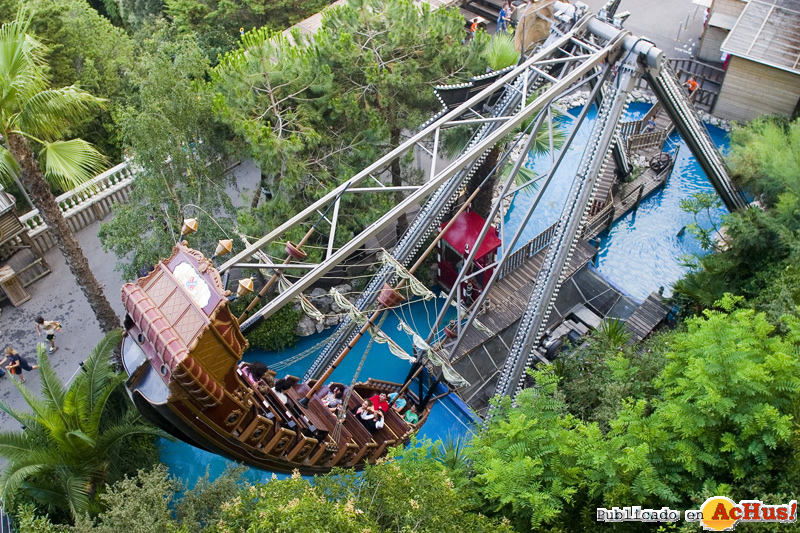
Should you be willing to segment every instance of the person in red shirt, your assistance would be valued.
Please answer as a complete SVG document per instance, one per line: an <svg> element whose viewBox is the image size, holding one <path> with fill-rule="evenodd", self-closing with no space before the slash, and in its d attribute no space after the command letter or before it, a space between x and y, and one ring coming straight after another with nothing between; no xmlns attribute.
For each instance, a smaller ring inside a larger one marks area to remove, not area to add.
<svg viewBox="0 0 800 533"><path fill-rule="evenodd" d="M385 413L388 411L389 407L388 401L386 393L381 393L373 396L369 399L372 403L374 409L379 409Z"/></svg>
<svg viewBox="0 0 800 533"><path fill-rule="evenodd" d="M699 83L696 80L694 76L691 76L683 85L688 88L688 92L690 95L699 87Z"/></svg>

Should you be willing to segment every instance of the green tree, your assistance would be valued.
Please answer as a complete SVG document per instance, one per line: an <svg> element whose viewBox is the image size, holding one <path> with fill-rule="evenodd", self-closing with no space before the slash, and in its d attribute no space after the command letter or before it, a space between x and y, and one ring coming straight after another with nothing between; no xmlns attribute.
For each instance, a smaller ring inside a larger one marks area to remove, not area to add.
<svg viewBox="0 0 800 533"><path fill-rule="evenodd" d="M781 193L792 192L795 197L800 196L800 118L790 122L786 118L774 117L763 117L754 120L743 126L734 128L730 134L731 147L727 159L735 178L755 194L762 195L767 205L774 205Z"/></svg>
<svg viewBox="0 0 800 533"><path fill-rule="evenodd" d="M689 480L699 483L709 479L719 483L741 482L763 470L772 470L775 456L785 453L794 440L795 417L800 406L800 365L794 345L800 338L797 319L788 316L790 331L786 339L773 335L774 327L767 322L764 314L748 309L734 309L735 299L728 295L719 305L728 312L705 311L704 316L687 320L687 333L677 336L667 356L668 363L656 382L663 399L656 409L656 413L675 436L674 450Z"/></svg>
<svg viewBox="0 0 800 533"><path fill-rule="evenodd" d="M100 106L101 100L72 86L56 89L48 89L47 65L44 60L45 48L27 33L31 21L25 17L16 21L4 24L0 30L0 91L3 95L0 111L0 126L4 145L0 150L0 179L6 181L19 179L50 231L96 316L102 330L108 332L119 327L119 320L105 296L103 288L93 274L78 242L67 224L51 191L49 181L64 190L69 190L77 184L91 178L104 164L104 158L88 143L80 139L60 140L64 132Z"/></svg>
<svg viewBox="0 0 800 533"><path fill-rule="evenodd" d="M315 0L308 2L293 2L289 0L248 0L233 2L229 0L165 0L165 12L181 32L189 32L197 34L198 41L211 60L216 60L217 56L236 48L240 35L240 30L248 31L262 27L274 31L281 31L307 18L330 4L330 0Z"/></svg>
<svg viewBox="0 0 800 533"><path fill-rule="evenodd" d="M581 488L584 473L578 465L578 455L590 453L587 448L589 443L576 428L582 425L581 421L567 413L563 398L557 391L558 379L550 366L544 370L530 373L538 385L520 392L513 408L509 397L496 400L493 415L486 429L473 440L472 459L474 466L474 483L489 509L510 519L518 530L534 529L555 520L569 504Z"/></svg>
<svg viewBox="0 0 800 533"><path fill-rule="evenodd" d="M134 63L133 42L127 34L93 9L86 0L37 0L27 3L32 12L31 31L48 46L49 52L47 59L51 70L51 84L57 87L73 84L99 97L114 100L124 96L124 71ZM103 111L98 115L70 125L70 131L99 147L102 152L118 160L121 154L109 111Z"/></svg>
<svg viewBox="0 0 800 533"><path fill-rule="evenodd" d="M374 111L385 151L393 150L401 143L405 132L415 129L440 108L433 94L433 87L451 80L466 79L486 65L482 56L485 39L474 39L466 46L461 44L464 38L463 17L455 10L431 10L430 6L406 0L351 0L346 7L331 10L323 22L323 27L329 30L317 39L320 60L330 68L340 91L357 95L356 104ZM389 166L392 186L400 186L411 177L403 172L399 158ZM398 220L397 234L399 238L408 226L404 215ZM402 201L404 193L395 192L395 204Z"/></svg>
<svg viewBox="0 0 800 533"><path fill-rule="evenodd" d="M439 463L429 456L430 442L420 445L416 443L375 465L368 465L362 473L338 469L324 476L317 476L312 483L295 474L292 478L243 488L237 497L223 504L224 514L212 531L229 532L245 530L286 532L307 531L315 528L330 531L360 533L364 531L383 532L458 533L480 533L485 532L512 533L508 525L467 510L460 494Z"/></svg>
<svg viewBox="0 0 800 533"><path fill-rule="evenodd" d="M795 294L790 270L800 258L800 183L797 178L800 161L797 154L800 143L800 118L790 122L785 119L772 117L758 119L745 126L735 128L731 135L731 149L727 159L736 179L757 195L761 205L741 210L724 217L725 247L699 259L685 278L676 283L674 292L680 304L697 313L713 304L726 292L743 295L761 310L767 311L772 322L778 322L784 313L794 313L800 301ZM696 215L703 211L709 202L695 199L683 206ZM701 245L707 248L713 246L712 230L703 230L697 227Z"/></svg>
<svg viewBox="0 0 800 533"><path fill-rule="evenodd" d="M156 264L159 259L168 256L179 235L183 218L199 218L200 228L190 239L192 245L210 256L218 239L235 238L231 199L226 188L233 180L225 171L224 141L229 133L213 119L212 96L204 88L203 80L207 73L208 61L192 38L178 35L163 21L154 26L154 32L142 32L136 68L126 73L134 95L127 104L115 108L114 115L122 138L132 155L130 163L137 171L135 184L127 203L114 205L114 218L101 226L100 237L104 247L124 259L116 266L128 280L136 277L142 269Z"/></svg>
<svg viewBox="0 0 800 533"><path fill-rule="evenodd" d="M123 473L121 456L132 453L129 444L139 435L163 436L162 432L142 421L141 416L128 403L117 409L113 397L119 391L125 377L113 371L110 361L111 352L121 343L121 331L117 330L108 334L93 350L72 382L66 385L59 380L43 347L39 345L38 356L42 387L39 398L22 385L16 385L32 412L17 411L1 401L0 408L24 426L22 431L7 431L0 433L0 455L8 462L0 478L0 493L5 506L23 495L40 505L43 510L67 513L74 517L99 510L98 495L107 483L120 479Z"/></svg>
<svg viewBox="0 0 800 533"><path fill-rule="evenodd" d="M264 186L274 194L272 199L261 204L252 218L240 217L240 223L251 232L258 235L275 220L284 220L400 143L404 131L415 128L439 108L431 88L448 79L466 78L483 63L477 45L462 46L463 20L458 14L443 10L431 12L427 5L419 6L408 0L381 2L357 2L326 11L322 29L313 36L293 35L296 46L290 46L285 38L261 29L244 35L240 49L225 56L211 76L217 93L216 112L245 140L264 177ZM402 198L370 197L347 197L340 222L342 243L374 220L374 211ZM394 185L413 177L413 173L396 163L390 169Z"/></svg>
<svg viewBox="0 0 800 533"><path fill-rule="evenodd" d="M200 533L210 525L217 522L222 514L221 503L234 497L241 490L243 467L229 469L211 483L208 473L191 488L170 475L165 466L159 465L149 470L140 469L135 475L119 480L100 494L99 498L102 505L102 511L95 516L83 515L77 517L73 526L56 526L47 518L37 513L35 507L29 505L21 506L16 514L19 530L28 533L52 533L56 531L80 533L116 533L122 531L133 533L157 533L175 531L186 533Z"/></svg>

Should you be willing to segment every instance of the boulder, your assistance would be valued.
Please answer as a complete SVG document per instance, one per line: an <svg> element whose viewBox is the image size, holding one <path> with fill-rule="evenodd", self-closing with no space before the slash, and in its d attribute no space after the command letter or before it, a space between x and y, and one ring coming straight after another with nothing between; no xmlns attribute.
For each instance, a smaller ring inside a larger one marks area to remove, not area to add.
<svg viewBox="0 0 800 533"><path fill-rule="evenodd" d="M298 322L295 331L296 334L301 337L305 337L311 335L317 331L317 323L312 319L304 314Z"/></svg>
<svg viewBox="0 0 800 533"><path fill-rule="evenodd" d="M325 289L319 288L314 288L308 298L311 302L318 310L324 314L330 312L333 301L332 297L328 295L328 293Z"/></svg>

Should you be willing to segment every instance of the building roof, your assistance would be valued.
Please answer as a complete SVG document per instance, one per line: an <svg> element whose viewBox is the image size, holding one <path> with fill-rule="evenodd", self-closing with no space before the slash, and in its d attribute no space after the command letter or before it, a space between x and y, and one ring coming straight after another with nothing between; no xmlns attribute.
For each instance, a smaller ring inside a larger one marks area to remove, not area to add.
<svg viewBox="0 0 800 533"><path fill-rule="evenodd" d="M710 17L708 21L708 25L728 30L732 29L735 25L737 21L738 17L734 15L718 12L714 12Z"/></svg>
<svg viewBox="0 0 800 533"><path fill-rule="evenodd" d="M760 63L791 72L800 74L800 4L800 0L750 0L728 36L720 47L722 51Z"/></svg>
<svg viewBox="0 0 800 533"><path fill-rule="evenodd" d="M474 246L476 241L485 222L485 219L473 211L462 213L444 235L444 240L457 251L465 256L465 245L469 245L470 251ZM495 250L501 246L501 242L497 235L495 230L490 229L483 240L475 257L478 259Z"/></svg>

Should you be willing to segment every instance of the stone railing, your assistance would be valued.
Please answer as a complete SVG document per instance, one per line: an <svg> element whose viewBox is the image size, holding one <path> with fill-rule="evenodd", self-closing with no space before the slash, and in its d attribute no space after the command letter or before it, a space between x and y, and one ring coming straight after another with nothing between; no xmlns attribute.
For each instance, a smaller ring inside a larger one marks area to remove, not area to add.
<svg viewBox="0 0 800 533"><path fill-rule="evenodd" d="M73 190L59 196L55 198L72 232L77 232L96 221L101 220L110 213L112 204L127 201L134 176L127 162L123 162L97 176ZM46 225L42 219L39 211L35 209L19 217L22 224L29 228L29 235L39 251L43 253L55 245L55 241Z"/></svg>

